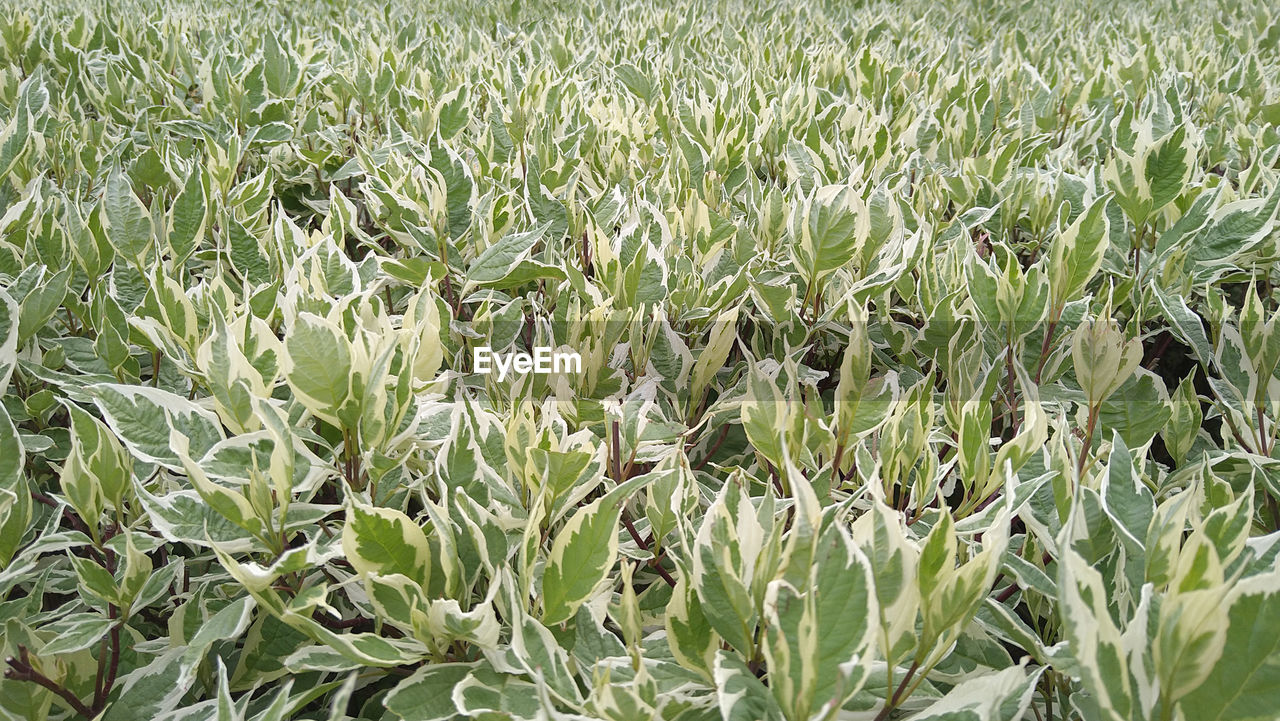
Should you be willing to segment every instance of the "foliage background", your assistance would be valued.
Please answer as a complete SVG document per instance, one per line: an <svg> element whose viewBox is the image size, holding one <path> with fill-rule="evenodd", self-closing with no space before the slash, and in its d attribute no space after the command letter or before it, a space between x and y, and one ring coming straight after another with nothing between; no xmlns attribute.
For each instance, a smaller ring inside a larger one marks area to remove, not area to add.
<svg viewBox="0 0 1280 721"><path fill-rule="evenodd" d="M1280 21L1266 2L673 2L649 3L54 2L16 1L0 17L0 587L3 718L310 719L592 718L601 719L1269 719L1280 701L1277 304ZM582 373L497 380L468 372L473 347L551 346L581 352Z"/></svg>

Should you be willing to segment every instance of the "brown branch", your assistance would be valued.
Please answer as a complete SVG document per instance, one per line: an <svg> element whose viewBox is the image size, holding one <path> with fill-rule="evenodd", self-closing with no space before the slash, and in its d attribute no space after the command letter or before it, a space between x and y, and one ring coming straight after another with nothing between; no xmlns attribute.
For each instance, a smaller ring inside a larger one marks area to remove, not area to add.
<svg viewBox="0 0 1280 721"><path fill-rule="evenodd" d="M885 705L876 716L874 721L886 721L901 702L908 684L919 669L919 662L914 660L911 666L890 698L886 699Z"/></svg>
<svg viewBox="0 0 1280 721"><path fill-rule="evenodd" d="M772 482L779 498L786 497L781 481L776 470L771 464L766 461L766 465Z"/></svg>
<svg viewBox="0 0 1280 721"><path fill-rule="evenodd" d="M337 631L361 627L361 626L372 627L372 620L361 616L356 616L350 619L335 619L317 609L313 615L313 619L330 630Z"/></svg>
<svg viewBox="0 0 1280 721"><path fill-rule="evenodd" d="M67 506L60 504L51 497L37 491L33 490L30 493L32 499L55 510L61 507L63 516L72 527L86 535L90 535L87 527Z"/></svg>
<svg viewBox="0 0 1280 721"><path fill-rule="evenodd" d="M635 527L632 521L624 510L621 515L622 522L634 541L642 548L647 551L650 550L650 545L641 536ZM658 573L669 586L675 587L676 581L665 568L661 567L661 556L666 554L664 550L663 554L651 557L647 564Z"/></svg>
<svg viewBox="0 0 1280 721"><path fill-rule="evenodd" d="M110 642L109 636L104 636L100 645L94 684L94 695L93 706L96 708L102 704L104 694L103 689L103 682L105 674L107 661L110 654L109 646Z"/></svg>
<svg viewBox="0 0 1280 721"><path fill-rule="evenodd" d="M1000 603L1004 603L1016 593L1020 590L1019 584L1015 581L995 596L995 600Z"/></svg>
<svg viewBox="0 0 1280 721"><path fill-rule="evenodd" d="M1040 384L1044 367L1047 361L1051 345L1051 341L1058 325L1061 309L1055 309L1054 314L1054 319L1050 321L1046 330L1042 344L1034 379L1036 385Z"/></svg>
<svg viewBox="0 0 1280 721"><path fill-rule="evenodd" d="M93 710L86 706L69 690L36 670L30 665L28 651L25 646L19 645L20 659L15 659L11 657L7 659L7 664L11 667L5 671L5 677L14 680L33 682L53 692L79 714L87 719L93 718L96 714Z"/></svg>
<svg viewBox="0 0 1280 721"><path fill-rule="evenodd" d="M111 657L109 663L107 677L103 687L102 703L104 707L116 680L119 668L120 652L121 645L120 640L120 630L123 619L112 625L110 632L111 644ZM118 617L118 612L115 606L110 606L110 614L113 619ZM97 708L99 714L103 709Z"/></svg>
<svg viewBox="0 0 1280 721"><path fill-rule="evenodd" d="M699 470L705 466L719 449L726 439L730 426L726 424L723 426L718 438L709 449L703 459L697 465L693 467L693 470Z"/></svg>
<svg viewBox="0 0 1280 721"><path fill-rule="evenodd" d="M611 432L612 444L610 450L610 461L613 471L613 480L619 484L622 480L621 452L619 423L616 419L611 422Z"/></svg>
<svg viewBox="0 0 1280 721"><path fill-rule="evenodd" d="M1077 476L1083 476L1083 472L1085 468L1087 459L1091 452L1091 448L1096 424L1100 410L1101 402L1096 405L1090 404L1088 407L1088 417L1086 431L1079 457L1077 460Z"/></svg>

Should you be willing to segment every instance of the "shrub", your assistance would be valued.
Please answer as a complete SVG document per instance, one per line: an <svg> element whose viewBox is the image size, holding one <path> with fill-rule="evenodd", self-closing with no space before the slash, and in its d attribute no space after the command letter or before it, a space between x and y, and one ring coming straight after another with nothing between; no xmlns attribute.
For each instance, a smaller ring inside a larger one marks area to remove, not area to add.
<svg viewBox="0 0 1280 721"><path fill-rule="evenodd" d="M1249 721L1274 718L1280 699L1280 484L1277 298L1280 21L1267 2L801 2L412 3L18 2L0 16L0 610L7 672L0 684L0 716L10 719L552 719ZM568 360L546 374L532 362L555 353Z"/></svg>

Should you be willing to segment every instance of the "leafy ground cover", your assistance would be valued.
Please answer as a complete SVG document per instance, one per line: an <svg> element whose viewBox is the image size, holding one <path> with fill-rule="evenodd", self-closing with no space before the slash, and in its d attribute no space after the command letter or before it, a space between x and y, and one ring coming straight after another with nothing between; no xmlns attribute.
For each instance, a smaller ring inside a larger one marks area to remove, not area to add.
<svg viewBox="0 0 1280 721"><path fill-rule="evenodd" d="M1276 284L1280 249L1280 17L1267 2L673 2L558 3L34 2L18 0L0 16L0 601L5 663L0 712L5 719L553 719L1241 721L1271 719L1280 705L1280 390ZM578 352L582 367L549 374L479 375L472 364L480 349Z"/></svg>

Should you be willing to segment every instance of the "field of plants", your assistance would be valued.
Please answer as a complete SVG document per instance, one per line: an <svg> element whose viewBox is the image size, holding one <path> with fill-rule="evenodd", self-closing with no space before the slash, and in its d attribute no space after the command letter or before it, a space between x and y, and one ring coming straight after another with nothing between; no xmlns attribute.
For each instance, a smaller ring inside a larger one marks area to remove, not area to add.
<svg viewBox="0 0 1280 721"><path fill-rule="evenodd" d="M0 719L197 721L534 719L632 721L1266 721L1280 710L1280 12L1265 0L780 2L729 0L467 2L14 0L0 18ZM580 369L478 374L477 351L578 353Z"/></svg>

